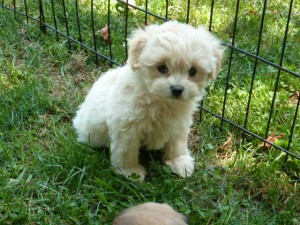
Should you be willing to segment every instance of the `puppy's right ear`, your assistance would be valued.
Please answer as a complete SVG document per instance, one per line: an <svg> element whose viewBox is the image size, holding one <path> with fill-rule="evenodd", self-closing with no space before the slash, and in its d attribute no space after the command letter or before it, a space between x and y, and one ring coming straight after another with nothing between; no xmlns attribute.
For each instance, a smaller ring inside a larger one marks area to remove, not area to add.
<svg viewBox="0 0 300 225"><path fill-rule="evenodd" d="M140 57L145 46L147 42L147 34L144 30L138 29L140 30L136 30L132 35L132 39L131 37L128 41L129 49L129 58L128 60L130 64L133 71L137 70L140 66Z"/></svg>

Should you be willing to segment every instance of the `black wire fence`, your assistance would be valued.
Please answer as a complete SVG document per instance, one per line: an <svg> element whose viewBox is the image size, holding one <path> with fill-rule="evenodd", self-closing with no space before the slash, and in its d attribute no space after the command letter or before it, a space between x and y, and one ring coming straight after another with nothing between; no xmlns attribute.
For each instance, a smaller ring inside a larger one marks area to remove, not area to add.
<svg viewBox="0 0 300 225"><path fill-rule="evenodd" d="M300 122L299 118L300 82L300 4L292 0L259 1L255 0L245 1L233 0L184 0L180 1L170 0L124 0L40 0L36 1L22 0L2 0L0 4L2 12L11 11L17 18L29 23L34 22L38 24L42 32L48 35L52 35L58 40L65 39L69 50L82 49L93 55L97 65L107 65L112 66L124 64L128 56L126 40L132 29L149 24L162 22L174 19L197 26L202 25L219 37L227 48L223 66L223 70L208 92L209 100L205 100L199 105L201 109L200 120L205 119L209 114L210 118L220 119L222 127L228 124L242 131L244 138L253 137L259 141L280 150L286 154L286 161L290 155L294 159L300 159ZM275 141L268 137L279 135L282 139ZM222 98L213 98L221 94Z"/></svg>

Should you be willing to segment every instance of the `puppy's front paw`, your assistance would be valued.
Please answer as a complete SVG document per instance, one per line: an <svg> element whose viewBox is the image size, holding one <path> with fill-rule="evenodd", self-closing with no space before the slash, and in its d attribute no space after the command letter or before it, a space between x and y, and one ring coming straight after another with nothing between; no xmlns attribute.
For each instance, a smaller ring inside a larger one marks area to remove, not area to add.
<svg viewBox="0 0 300 225"><path fill-rule="evenodd" d="M186 177L191 176L194 170L194 158L193 158L189 155L181 155L171 160L168 160L164 163L166 163L166 165L170 166L172 171L182 177Z"/></svg>
<svg viewBox="0 0 300 225"><path fill-rule="evenodd" d="M136 178L141 181L143 181L145 177L146 173L146 172L143 166L139 165L135 167L133 167L127 168L129 167L123 168L116 168L116 171L120 174L124 175L125 177L130 178L131 175L135 174L140 177Z"/></svg>

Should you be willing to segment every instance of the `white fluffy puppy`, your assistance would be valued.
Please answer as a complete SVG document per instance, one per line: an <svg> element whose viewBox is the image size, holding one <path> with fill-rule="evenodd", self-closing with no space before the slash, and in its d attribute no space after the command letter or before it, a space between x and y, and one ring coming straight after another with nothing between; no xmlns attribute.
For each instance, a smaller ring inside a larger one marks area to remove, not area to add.
<svg viewBox="0 0 300 225"><path fill-rule="evenodd" d="M110 145L111 155L111 162L114 168L125 176L129 176L133 173L139 175L142 180L145 176L145 169L139 162L139 148L144 147L150 150L163 150L165 163L171 167L172 171L182 177L190 176L194 170L194 160L188 149L187 143L193 112L196 108L197 102L202 99L209 80L215 79L220 69L223 50L219 42L213 35L203 28L194 28L189 25L172 21L159 25L151 25L143 29L136 30L129 41L129 58L127 64L122 67L111 70L101 76L94 84L83 103L80 107L73 122L79 141L85 142L95 147Z"/></svg>

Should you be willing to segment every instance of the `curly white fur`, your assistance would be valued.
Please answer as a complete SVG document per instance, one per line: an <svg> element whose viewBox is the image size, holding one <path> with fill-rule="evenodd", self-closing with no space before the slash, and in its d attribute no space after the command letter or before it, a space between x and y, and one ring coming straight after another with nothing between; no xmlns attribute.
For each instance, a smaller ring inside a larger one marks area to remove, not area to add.
<svg viewBox="0 0 300 225"><path fill-rule="evenodd" d="M145 147L150 150L163 150L166 164L170 166L173 172L183 177L192 175L194 168L194 160L190 155L187 145L188 134L192 120L192 115L197 103L203 97L208 81L215 78L220 69L223 50L218 40L211 34L203 28L195 28L191 26L173 21L158 25L152 25L145 28L136 30L129 42L129 58L127 64L122 67L111 70L101 76L93 85L84 102L80 107L74 120L73 125L78 135L78 140L87 143L95 147L110 145L112 164L117 171L129 177L134 172L143 180L146 173L144 168L139 163L138 155L140 147Z"/></svg>

